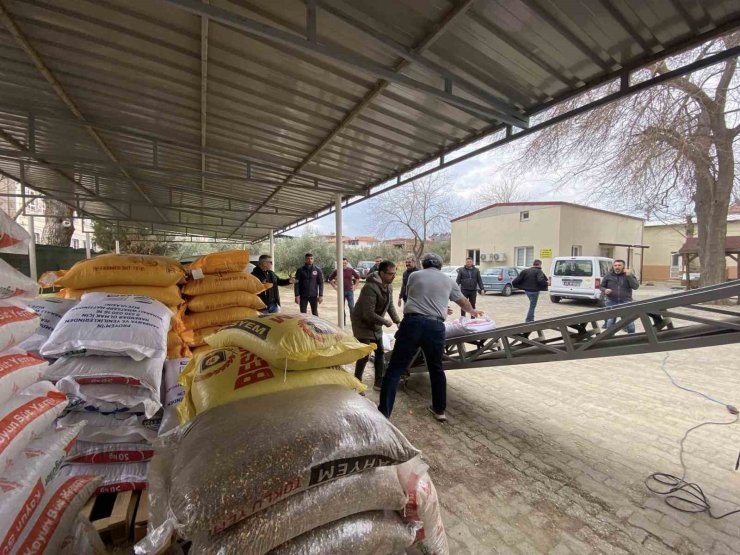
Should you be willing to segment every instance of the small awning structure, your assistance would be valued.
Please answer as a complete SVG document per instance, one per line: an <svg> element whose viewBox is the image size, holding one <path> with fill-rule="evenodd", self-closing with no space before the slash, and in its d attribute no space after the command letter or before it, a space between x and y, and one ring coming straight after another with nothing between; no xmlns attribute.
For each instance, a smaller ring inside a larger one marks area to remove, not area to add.
<svg viewBox="0 0 740 555"><path fill-rule="evenodd" d="M740 253L740 236L728 236L725 240L725 251L726 255L734 260L738 260L738 256ZM698 238L694 237L689 237L678 252L682 255L693 255L698 256L699 253Z"/></svg>
<svg viewBox="0 0 740 555"><path fill-rule="evenodd" d="M738 55L740 48L729 48L669 74L631 79L636 70L740 26L740 3L735 0L590 0L586 2L547 2L540 0L149 0L0 0L0 174L21 182L27 188L71 206L81 216L148 231L250 241L303 224L336 210L338 194L345 206L469 158L565 119L548 111L554 104L588 90L600 89L600 98L575 110L581 112L637 92L669 79Z"/></svg>

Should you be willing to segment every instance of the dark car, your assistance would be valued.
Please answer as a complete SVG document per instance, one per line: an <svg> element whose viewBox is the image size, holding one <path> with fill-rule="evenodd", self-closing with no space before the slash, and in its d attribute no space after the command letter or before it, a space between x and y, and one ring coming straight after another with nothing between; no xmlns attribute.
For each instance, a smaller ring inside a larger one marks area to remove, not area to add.
<svg viewBox="0 0 740 555"><path fill-rule="evenodd" d="M485 269L481 274L485 292L492 292L499 293L504 296L510 296L515 289L511 283L524 268L520 267L504 266Z"/></svg>
<svg viewBox="0 0 740 555"><path fill-rule="evenodd" d="M369 273L371 268L375 265L375 261L360 261L355 268L359 275L361 279L366 279Z"/></svg>

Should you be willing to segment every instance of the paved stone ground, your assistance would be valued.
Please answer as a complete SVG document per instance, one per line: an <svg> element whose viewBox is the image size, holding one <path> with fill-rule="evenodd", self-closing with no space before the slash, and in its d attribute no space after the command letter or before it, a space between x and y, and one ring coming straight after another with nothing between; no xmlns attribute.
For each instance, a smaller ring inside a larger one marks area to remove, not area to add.
<svg viewBox="0 0 740 555"><path fill-rule="evenodd" d="M672 386L661 369L664 353L569 362L448 372L448 424L439 424L427 413L430 395L428 377L416 374L398 397L392 420L424 454L438 490L453 554L522 553L740 553L740 514L714 521L705 514L688 515L677 511L646 490L644 478L657 471L680 475L679 441L687 429L706 420L726 422L734 419L724 408ZM740 507L740 472L733 471L740 447L740 425L704 427L690 434L684 446L688 480L700 483L718 514ZM740 407L740 345L671 352L666 367L678 382ZM511 298L485 295L478 303L502 325L522 322L526 309L526 297L514 294ZM544 295L537 313L539 319L589 309L588 305L566 302L553 305ZM336 322L336 302L328 296L321 315ZM638 298L668 293L667 289L643 287Z"/></svg>

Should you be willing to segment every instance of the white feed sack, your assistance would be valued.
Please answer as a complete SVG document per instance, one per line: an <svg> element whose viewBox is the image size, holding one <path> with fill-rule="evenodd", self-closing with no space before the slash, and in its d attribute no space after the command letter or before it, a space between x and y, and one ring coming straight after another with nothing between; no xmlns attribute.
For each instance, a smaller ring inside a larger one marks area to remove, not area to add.
<svg viewBox="0 0 740 555"><path fill-rule="evenodd" d="M19 224L4 211L0 210L0 251L7 253L29 255L29 246L31 238L29 233Z"/></svg>
<svg viewBox="0 0 740 555"><path fill-rule="evenodd" d="M24 303L39 315L40 323L36 333L21 343L19 347L30 352L38 352L40 348L46 341L56 326L67 311L76 305L79 301L75 299L43 298L29 300Z"/></svg>
<svg viewBox="0 0 740 555"><path fill-rule="evenodd" d="M176 409L177 404L184 398L184 391L182 387L178 382L178 379L182 371L191 359L187 358L180 358L178 359L170 359L165 361L163 378L162 397L163 412L162 423L159 431L160 435L178 426L179 422Z"/></svg>
<svg viewBox="0 0 740 555"><path fill-rule="evenodd" d="M19 344L34 334L38 328L40 320L37 314L19 301L11 300L0 300L0 352Z"/></svg>
<svg viewBox="0 0 740 555"><path fill-rule="evenodd" d="M78 437L80 441L100 443L122 443L151 442L155 440L161 419L156 418L148 419L144 415L139 416L127 413L105 414L92 412L88 413L82 412L69 412L57 421L57 428L64 428L76 425L81 422L86 422L86 426L81 431Z"/></svg>
<svg viewBox="0 0 740 555"><path fill-rule="evenodd" d="M0 354L0 404L5 402L22 390L36 382L42 380L49 363L41 357L26 352L18 348L12 348Z"/></svg>
<svg viewBox="0 0 740 555"><path fill-rule="evenodd" d="M65 477L96 476L100 479L100 483L95 493L110 493L134 490L142 490L147 488L147 462L136 462L134 463L113 463L91 464L69 464L62 467L59 472L58 477Z"/></svg>
<svg viewBox="0 0 740 555"><path fill-rule="evenodd" d="M59 389L70 396L70 409L75 410L93 410L101 412L118 412L122 411L143 412L150 418L161 408L161 388L164 358L150 358L139 361L127 357L113 356L88 356L86 357L67 357L56 360L47 370L45 378L58 383Z"/></svg>
<svg viewBox="0 0 740 555"><path fill-rule="evenodd" d="M106 356L128 356L136 360L147 358L164 358L167 350L167 334L170 324L171 312L164 304L146 297L130 295L116 295L104 293L89 293L82 296L80 303L65 314L41 349L41 354L48 357L79 356L97 355Z"/></svg>
<svg viewBox="0 0 740 555"><path fill-rule="evenodd" d="M37 295L39 288L35 281L17 270L0 258L0 298L5 299L15 297L33 297Z"/></svg>

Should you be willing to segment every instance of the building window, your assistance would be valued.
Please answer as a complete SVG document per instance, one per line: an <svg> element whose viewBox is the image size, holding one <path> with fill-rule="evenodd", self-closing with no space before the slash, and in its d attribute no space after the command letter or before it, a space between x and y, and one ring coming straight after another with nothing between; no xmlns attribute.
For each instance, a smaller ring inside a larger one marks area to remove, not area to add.
<svg viewBox="0 0 740 555"><path fill-rule="evenodd" d="M611 258L613 258L614 252L614 248L612 247L604 247L602 246L600 251L602 257Z"/></svg>
<svg viewBox="0 0 740 555"><path fill-rule="evenodd" d="M529 211L521 211L520 214L520 221L529 221Z"/></svg>
<svg viewBox="0 0 740 555"><path fill-rule="evenodd" d="M572 245L571 250L571 256L581 256L582 254L582 246L580 245Z"/></svg>
<svg viewBox="0 0 740 555"><path fill-rule="evenodd" d="M77 239L73 239L73 248L75 249L79 249L79 240Z"/></svg>
<svg viewBox="0 0 740 555"><path fill-rule="evenodd" d="M525 247L515 247L515 262L516 266L520 266L527 267L531 266L534 260L534 246L527 246Z"/></svg>
<svg viewBox="0 0 740 555"><path fill-rule="evenodd" d="M468 258L472 258L473 260L474 265L479 265L480 263L480 250L478 249L472 249L467 251L467 256Z"/></svg>
<svg viewBox="0 0 740 555"><path fill-rule="evenodd" d="M34 239L37 244L40 242L40 234L37 232L35 232L34 235Z"/></svg>

